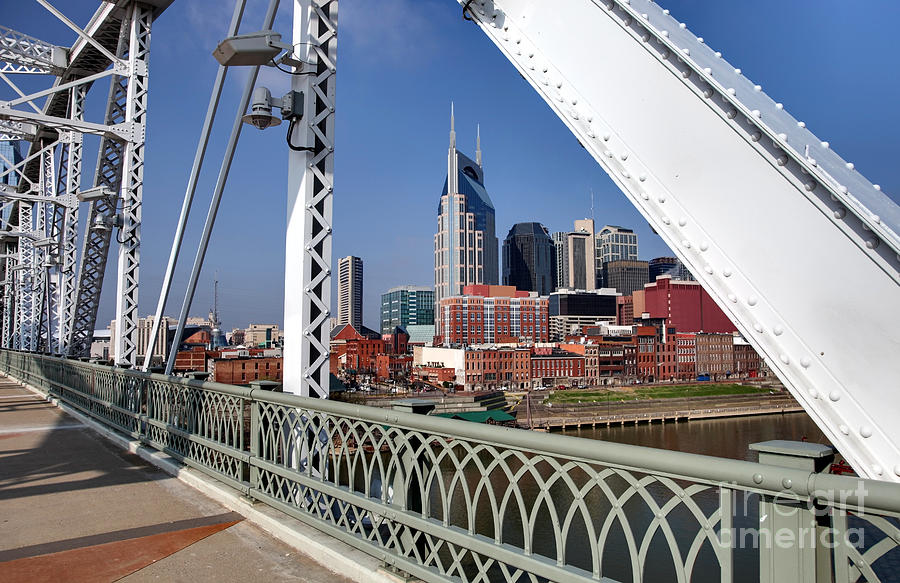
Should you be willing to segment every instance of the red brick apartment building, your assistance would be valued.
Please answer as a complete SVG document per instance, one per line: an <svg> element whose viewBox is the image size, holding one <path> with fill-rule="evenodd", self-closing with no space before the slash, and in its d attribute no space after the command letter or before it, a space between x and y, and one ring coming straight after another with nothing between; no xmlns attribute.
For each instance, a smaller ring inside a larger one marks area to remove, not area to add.
<svg viewBox="0 0 900 583"><path fill-rule="evenodd" d="M463 287L463 295L443 298L437 308L436 334L438 343L446 345L462 345L492 343L529 343L546 342L549 338L549 298L536 296L535 292L517 291L514 286L472 285Z"/></svg>
<svg viewBox="0 0 900 583"><path fill-rule="evenodd" d="M664 319L666 328L675 328L677 332L703 332L730 333L736 330L735 326L698 282L674 281L668 276L660 276L655 283L646 284L643 290L635 291L632 297L634 319L641 319L645 314L648 319Z"/></svg>

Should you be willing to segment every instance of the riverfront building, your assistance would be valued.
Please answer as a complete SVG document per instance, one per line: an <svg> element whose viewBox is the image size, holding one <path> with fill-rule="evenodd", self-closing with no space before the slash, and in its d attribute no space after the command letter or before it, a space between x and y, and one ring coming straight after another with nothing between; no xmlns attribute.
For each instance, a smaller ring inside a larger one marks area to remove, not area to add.
<svg viewBox="0 0 900 583"><path fill-rule="evenodd" d="M562 289L550 295L548 304L551 340L562 341L568 335L581 333L583 326L595 326L601 323L617 323L617 299L618 295L615 290L605 289L590 291Z"/></svg>
<svg viewBox="0 0 900 583"><path fill-rule="evenodd" d="M447 175L438 207L437 230L434 239L434 266L435 302L439 303L442 298L461 294L464 286L478 284L499 284L498 242L495 230L495 212L493 204L485 188L479 135L476 148L476 160L472 160L457 150L452 109Z"/></svg>
<svg viewBox="0 0 900 583"><path fill-rule="evenodd" d="M503 285L512 286L521 291L533 291L541 295L547 295L555 290L553 268L555 249L547 229L539 223L531 222L529 223L517 223L511 228L503 244Z"/></svg>

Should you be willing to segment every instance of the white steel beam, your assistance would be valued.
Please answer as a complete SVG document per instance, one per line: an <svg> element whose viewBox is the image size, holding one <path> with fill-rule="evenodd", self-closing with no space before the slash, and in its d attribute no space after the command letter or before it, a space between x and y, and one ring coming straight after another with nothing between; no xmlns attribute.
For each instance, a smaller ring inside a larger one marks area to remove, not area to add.
<svg viewBox="0 0 900 583"><path fill-rule="evenodd" d="M900 397L885 387L900 375L900 285L900 209L862 176L731 65L651 0L560 0L551 4L534 0L459 1L469 15L540 94L723 309L862 477L900 481L900 427L895 420ZM844 281L853 282L853 303L847 304L847 292L834 286L833 266L840 265Z"/></svg>
<svg viewBox="0 0 900 583"><path fill-rule="evenodd" d="M326 398L329 391L329 371L332 215L334 128L338 0L294 0L293 31L294 57L303 63L302 75L292 76L292 89L305 94L304 115L288 139L297 146L310 147L311 151L292 150L289 154L285 282L284 390L295 394Z"/></svg>

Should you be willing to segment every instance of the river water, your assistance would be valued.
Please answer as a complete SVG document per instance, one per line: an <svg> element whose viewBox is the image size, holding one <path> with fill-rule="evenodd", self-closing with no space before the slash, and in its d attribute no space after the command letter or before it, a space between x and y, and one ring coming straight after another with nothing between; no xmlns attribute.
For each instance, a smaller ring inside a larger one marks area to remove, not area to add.
<svg viewBox="0 0 900 583"><path fill-rule="evenodd" d="M766 415L703 420L675 423L617 426L612 427L572 429L564 431L564 435L651 447L677 451L752 461L757 461L757 454L749 450L749 444L771 440L787 440L800 441L804 438L813 443L829 444L823 433L806 413L799 412L780 415Z"/></svg>

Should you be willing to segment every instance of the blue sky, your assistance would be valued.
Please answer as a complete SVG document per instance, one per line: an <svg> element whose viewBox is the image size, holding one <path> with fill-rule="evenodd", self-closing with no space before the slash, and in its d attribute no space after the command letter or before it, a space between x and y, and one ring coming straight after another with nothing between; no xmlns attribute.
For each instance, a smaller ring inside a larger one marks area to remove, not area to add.
<svg viewBox="0 0 900 583"><path fill-rule="evenodd" d="M342 0L339 32L334 212L334 256L361 255L365 265L365 324L378 329L380 294L396 284L432 285L432 242L438 200L445 173L450 101L455 103L459 147L473 154L476 123L481 125L486 184L497 211L497 235L501 242L514 222L539 220L552 231L571 229L572 220L589 216L592 188L596 221L633 227L639 235L642 259L668 254L668 250L553 113L474 24L463 21L456 0ZM853 3L824 0L725 2L662 0L661 4L792 113L897 202L900 191L900 79L896 73L899 48L892 24L900 21L900 2L881 0ZM177 0L155 23L152 42L149 125L146 164L140 304L142 314L153 312L216 66L210 52L225 33L233 4L222 0ZM286 165L283 128L261 132L246 125L223 200L192 313L202 315L212 306L212 280L218 270L220 310L225 328L244 327L251 322L282 322ZM176 315L244 75L231 72L192 215L191 225L167 312ZM74 35L35 4L5 0L0 24L63 45L70 45ZM97 3L75 0L57 3L76 23L85 24ZM108 272L98 325L114 316L115 274ZM258 30L266 2L250 0L242 31ZM260 80L278 96L289 86L287 76L269 69ZM290 0L284 0L275 29L290 39ZM98 84L90 101L102 107L106 92ZM93 171L92 154L86 155L85 172Z"/></svg>

